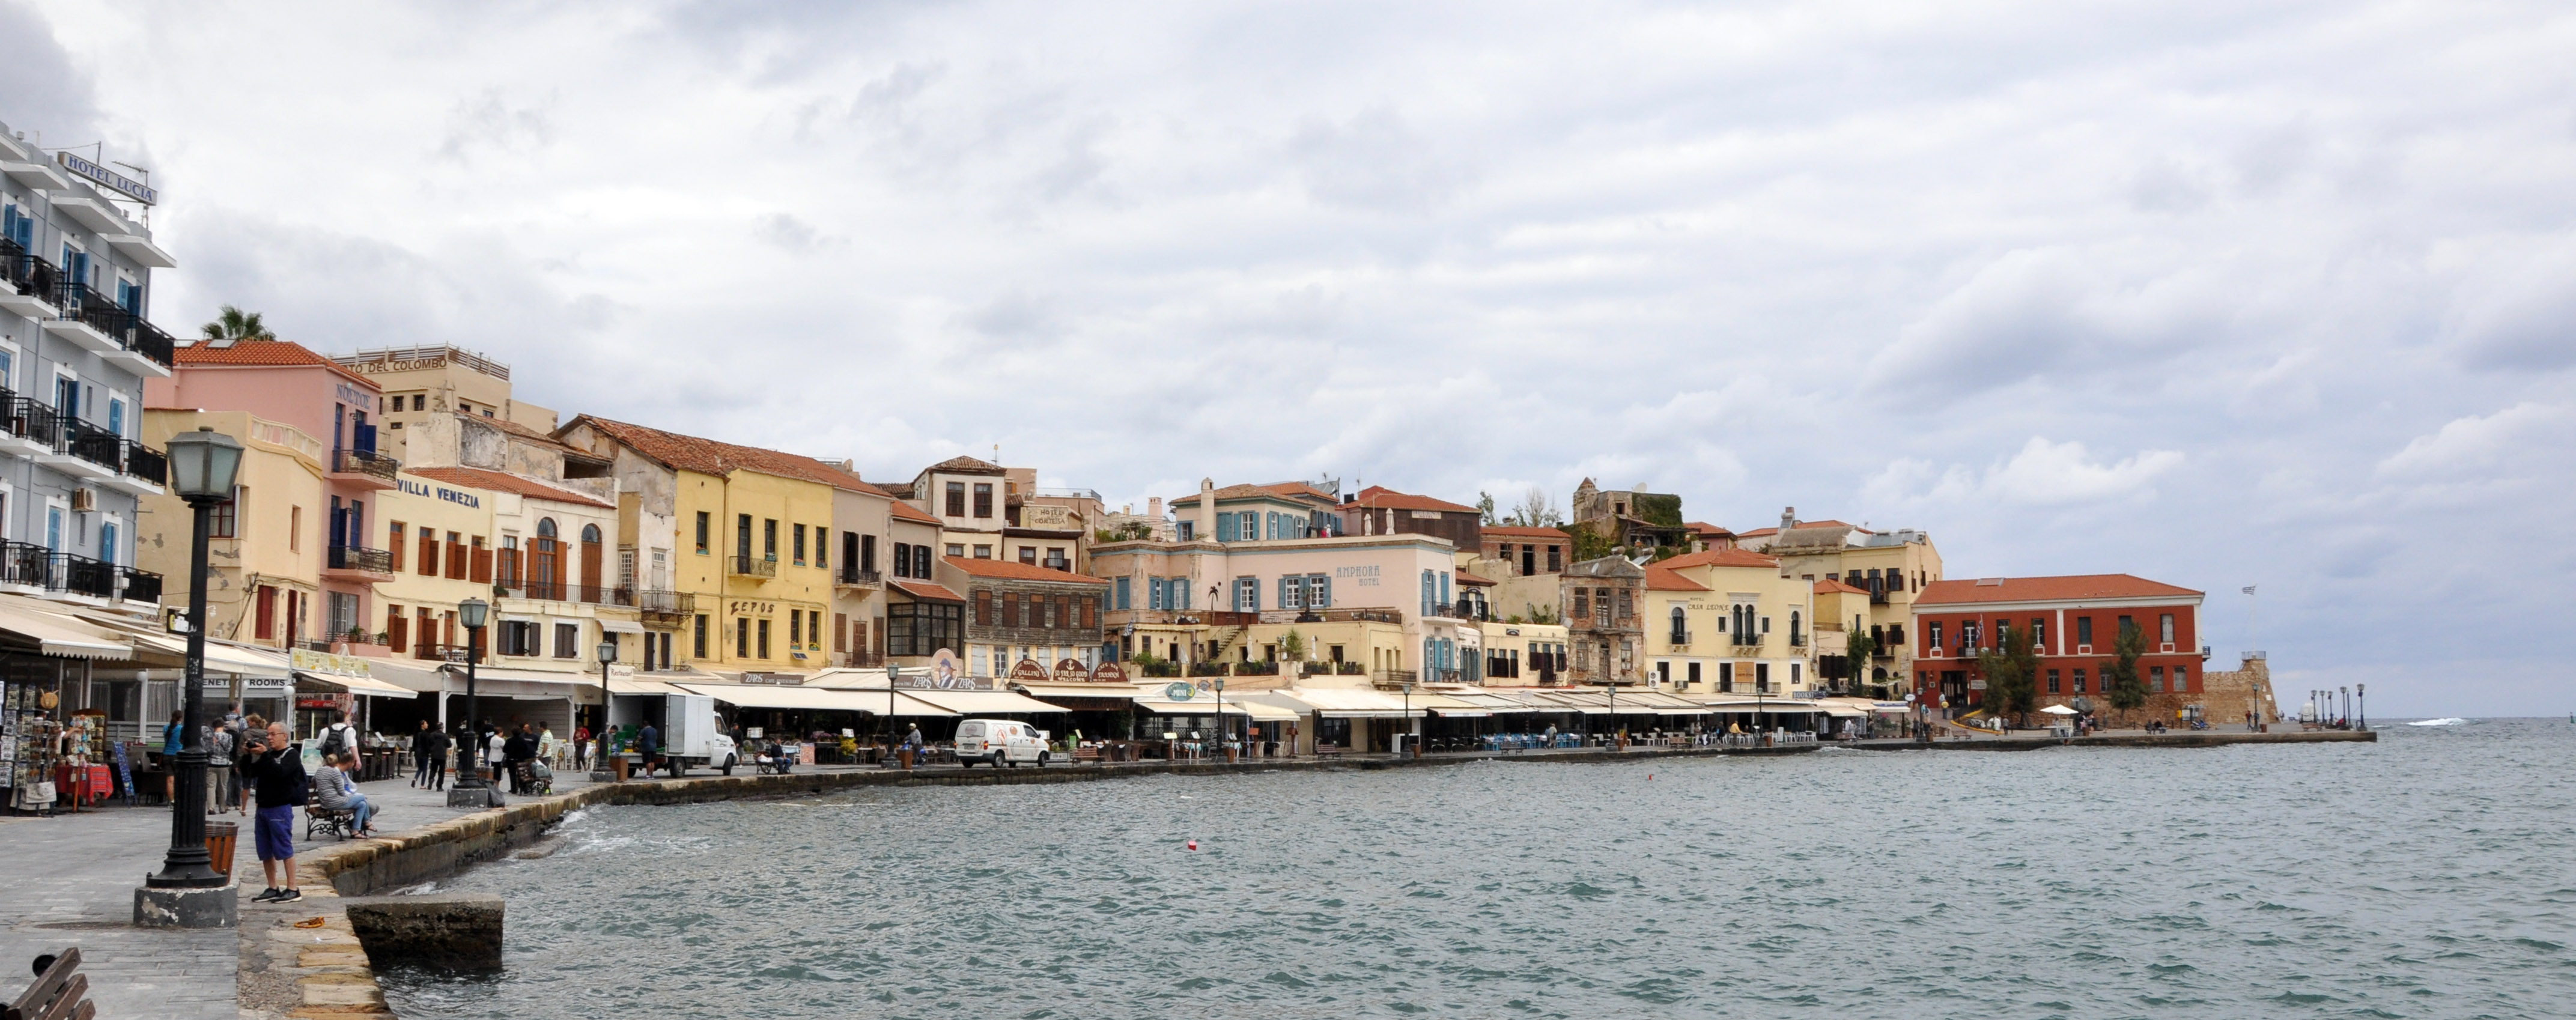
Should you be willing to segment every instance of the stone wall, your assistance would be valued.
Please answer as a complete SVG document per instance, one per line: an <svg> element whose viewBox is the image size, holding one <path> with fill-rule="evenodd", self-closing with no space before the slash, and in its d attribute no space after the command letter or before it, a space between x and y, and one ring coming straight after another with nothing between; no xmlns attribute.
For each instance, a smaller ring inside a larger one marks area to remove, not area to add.
<svg viewBox="0 0 2576 1020"><path fill-rule="evenodd" d="M2214 726L2240 721L2248 710L2256 711L2265 723L2281 722L2278 704L2270 683L2267 660L2259 658L2246 658L2239 669L2226 671L2204 671L2202 675L2204 689L2202 693L2185 696L2164 695L2169 701L2196 700L2203 705ZM2155 707L2156 701L2151 698L2150 707Z"/></svg>

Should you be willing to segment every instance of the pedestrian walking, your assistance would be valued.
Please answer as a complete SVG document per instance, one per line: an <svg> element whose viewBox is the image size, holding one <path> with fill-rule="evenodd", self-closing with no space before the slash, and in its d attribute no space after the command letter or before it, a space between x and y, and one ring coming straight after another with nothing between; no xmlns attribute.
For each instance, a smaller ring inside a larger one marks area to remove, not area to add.
<svg viewBox="0 0 2576 1020"><path fill-rule="evenodd" d="M235 757L236 773L240 780L236 785L235 808L237 814L249 815L254 797L253 778L248 770L254 755L248 745L264 736L269 726L265 718L255 712L245 717L240 746Z"/></svg>
<svg viewBox="0 0 2576 1020"><path fill-rule="evenodd" d="M515 794L526 794L534 786L529 764L537 758L539 744L529 726L523 723L504 743L504 759L510 773L511 792Z"/></svg>
<svg viewBox="0 0 2576 1020"><path fill-rule="evenodd" d="M638 731L635 746L644 775L650 776L659 757L660 743L660 732L649 720L644 722Z"/></svg>
<svg viewBox="0 0 2576 1020"><path fill-rule="evenodd" d="M480 751L483 755L482 764L488 771L490 780L495 784L499 783L507 763L507 736L497 728L487 727L480 741Z"/></svg>
<svg viewBox="0 0 2576 1020"><path fill-rule="evenodd" d="M411 739L411 754L414 764L414 770L409 784L416 788L425 788L427 783L431 726L428 720L422 719Z"/></svg>
<svg viewBox="0 0 2576 1020"><path fill-rule="evenodd" d="M574 766L576 770L587 770L591 768L590 734L586 726L577 726L574 733L571 751L574 757Z"/></svg>
<svg viewBox="0 0 2576 1020"><path fill-rule="evenodd" d="M233 759L237 747L231 720L227 719L224 723L212 728L205 738L208 756L207 773L208 790L207 814L220 814L232 804L232 789L235 776Z"/></svg>
<svg viewBox="0 0 2576 1020"><path fill-rule="evenodd" d="M449 760L449 752L453 742L445 730L433 727L425 730L421 738L427 745L424 753L426 770L425 787L434 790L445 790Z"/></svg>
<svg viewBox="0 0 2576 1020"><path fill-rule="evenodd" d="M256 797L255 844L267 883L265 890L253 898L255 902L291 902L301 899L294 868L293 813L306 800L308 783L300 752L289 739L284 723L277 723L248 735L249 766L246 773Z"/></svg>

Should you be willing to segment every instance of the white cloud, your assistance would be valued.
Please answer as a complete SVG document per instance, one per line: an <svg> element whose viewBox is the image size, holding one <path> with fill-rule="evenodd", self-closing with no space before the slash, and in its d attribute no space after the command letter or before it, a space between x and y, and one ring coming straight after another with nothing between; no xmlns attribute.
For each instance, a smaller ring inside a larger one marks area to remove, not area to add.
<svg viewBox="0 0 2576 1020"><path fill-rule="evenodd" d="M1863 485L1864 502L1874 505L1925 503L1980 505L2056 506L2152 496L2154 480L2185 462L2181 451L2147 450L2105 465L2089 455L2081 442L2054 443L2033 436L2016 454L1976 469L1960 464L1937 470L1930 461L1910 457L1893 461Z"/></svg>
<svg viewBox="0 0 2576 1020"><path fill-rule="evenodd" d="M2571 446L2576 446L2576 411L2567 406L2524 402L2488 415L2462 417L2446 423L2437 431L2414 438L2407 445L2379 462L2376 472L2385 477L2409 480L2491 479L2499 476L2526 477L2537 472L2564 473L2571 459Z"/></svg>

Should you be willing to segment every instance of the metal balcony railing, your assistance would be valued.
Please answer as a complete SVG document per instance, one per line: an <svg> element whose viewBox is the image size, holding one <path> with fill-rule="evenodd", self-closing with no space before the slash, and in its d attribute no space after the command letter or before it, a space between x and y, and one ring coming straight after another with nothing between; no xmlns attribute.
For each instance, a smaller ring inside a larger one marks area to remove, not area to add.
<svg viewBox="0 0 2576 1020"><path fill-rule="evenodd" d="M57 418L58 448L80 459L120 473L124 471L122 438L102 427L74 418Z"/></svg>
<svg viewBox="0 0 2576 1020"><path fill-rule="evenodd" d="M882 583L881 571L873 570L866 570L846 566L839 571L838 583L844 585L876 585Z"/></svg>
<svg viewBox="0 0 2576 1020"><path fill-rule="evenodd" d="M400 465L399 461L379 454L372 450L342 449L333 451L333 470L339 473L362 474L390 481L396 480Z"/></svg>
<svg viewBox="0 0 2576 1020"><path fill-rule="evenodd" d="M29 252L14 241L0 240L0 279L19 292L50 302L60 287L60 273L50 262Z"/></svg>
<svg viewBox="0 0 2576 1020"><path fill-rule="evenodd" d="M104 599L116 596L120 570L117 565L70 553L57 553L52 556L60 583L56 590Z"/></svg>
<svg viewBox="0 0 2576 1020"><path fill-rule="evenodd" d="M573 601L597 605L634 606L636 593L630 588L586 584L575 587Z"/></svg>
<svg viewBox="0 0 2576 1020"><path fill-rule="evenodd" d="M123 440L123 474L157 485L167 485L167 458L163 451L153 449L133 440Z"/></svg>
<svg viewBox="0 0 2576 1020"><path fill-rule="evenodd" d="M695 597L693 593L662 590L645 590L637 593L634 605L644 612L668 615L688 615L695 612Z"/></svg>
<svg viewBox="0 0 2576 1020"><path fill-rule="evenodd" d="M328 552L327 565L333 569L365 571L375 573L393 573L391 554L388 550L374 549L356 546L331 546Z"/></svg>
<svg viewBox="0 0 2576 1020"><path fill-rule="evenodd" d="M738 555L729 558L730 573L734 575L759 578L775 578L778 565L776 559L743 555Z"/></svg>
<svg viewBox="0 0 2576 1020"><path fill-rule="evenodd" d="M138 314L103 297L83 283L65 280L55 291L56 305L62 309L62 319L80 322L110 338L122 348L139 354L166 368L173 364L175 344L171 337Z"/></svg>
<svg viewBox="0 0 2576 1020"><path fill-rule="evenodd" d="M123 577L123 598L128 601L158 603L161 598L163 587L163 578L160 574L131 567L119 567Z"/></svg>
<svg viewBox="0 0 2576 1020"><path fill-rule="evenodd" d="M1746 646L1759 645L1762 636L1757 633L1739 630L1732 634L1732 643L1738 646Z"/></svg>
<svg viewBox="0 0 2576 1020"><path fill-rule="evenodd" d="M443 661L462 664L468 661L471 646L465 645L442 644L423 640L415 646L414 653L416 658L424 660Z"/></svg>

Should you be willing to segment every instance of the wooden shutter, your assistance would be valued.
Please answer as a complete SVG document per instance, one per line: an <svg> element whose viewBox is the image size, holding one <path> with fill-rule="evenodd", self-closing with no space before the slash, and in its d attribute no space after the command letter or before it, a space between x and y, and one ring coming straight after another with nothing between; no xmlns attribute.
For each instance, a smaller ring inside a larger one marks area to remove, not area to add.
<svg viewBox="0 0 2576 1020"><path fill-rule="evenodd" d="M438 575L438 544L436 531L424 528L419 535L419 556L418 571L423 576L434 577Z"/></svg>
<svg viewBox="0 0 2576 1020"><path fill-rule="evenodd" d="M399 573L406 569L406 525L401 522L393 522L389 527L389 549L390 567L393 572Z"/></svg>
<svg viewBox="0 0 2576 1020"><path fill-rule="evenodd" d="M386 626L388 646L398 653L408 646L409 627L400 606L390 606L387 611Z"/></svg>
<svg viewBox="0 0 2576 1020"><path fill-rule="evenodd" d="M478 546L472 550L471 571L471 581L480 584L489 584L493 581L494 550Z"/></svg>
<svg viewBox="0 0 2576 1020"><path fill-rule="evenodd" d="M581 597L583 601L597 602L605 600L601 590L603 567L603 546L601 542L581 542L582 559L581 570L583 593Z"/></svg>
<svg viewBox="0 0 2576 1020"><path fill-rule="evenodd" d="M468 578L469 564L465 545L451 537L445 544L445 553L447 560L445 576L449 579L462 580Z"/></svg>

